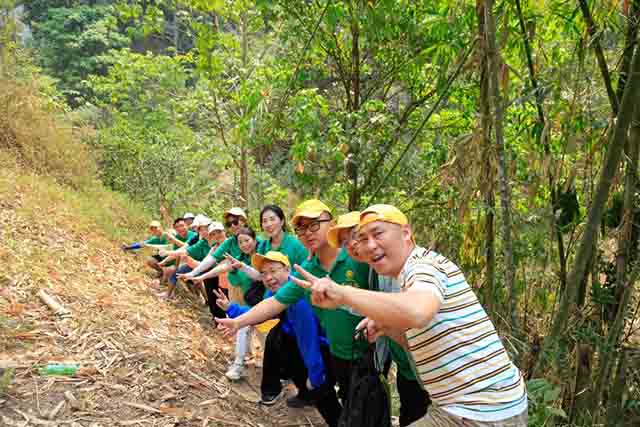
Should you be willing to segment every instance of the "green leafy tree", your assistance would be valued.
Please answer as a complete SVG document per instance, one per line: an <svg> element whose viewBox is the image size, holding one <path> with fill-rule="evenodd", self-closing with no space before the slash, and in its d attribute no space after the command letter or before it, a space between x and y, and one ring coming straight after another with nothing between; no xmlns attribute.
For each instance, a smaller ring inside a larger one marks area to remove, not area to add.
<svg viewBox="0 0 640 427"><path fill-rule="evenodd" d="M90 95L84 81L91 75L105 75L111 62L110 57L106 54L113 49L118 49L128 46L130 40L119 31L113 6L89 6L83 5L73 8L48 9L46 20L33 23L34 42L39 51L44 69L59 80L60 89L66 96L72 106L81 105Z"/></svg>
<svg viewBox="0 0 640 427"><path fill-rule="evenodd" d="M206 201L208 197L208 181L218 172L226 157L222 155L216 155L215 147L202 146L201 140L206 130L197 126L200 92L197 87L190 86L189 57L172 57L149 54L138 54L126 49L112 53L110 60L114 63L106 76L94 76L89 79L89 84L95 96L94 100L103 113L96 145L99 150L104 180L113 188L131 194L154 208L162 206L169 210L200 197Z"/></svg>

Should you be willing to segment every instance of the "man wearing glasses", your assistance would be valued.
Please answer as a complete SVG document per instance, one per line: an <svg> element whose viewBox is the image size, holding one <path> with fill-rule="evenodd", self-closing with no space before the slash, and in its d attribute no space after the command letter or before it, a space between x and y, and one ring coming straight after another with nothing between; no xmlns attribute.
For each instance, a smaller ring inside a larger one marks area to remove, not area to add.
<svg viewBox="0 0 640 427"><path fill-rule="evenodd" d="M432 403L426 415L413 423L410 427L453 426L484 427L527 427L527 394L522 374L512 362L493 324L458 266L437 252L416 245L407 217L394 206L381 204L368 207L360 216L358 231L358 249L375 271L381 275L398 278L401 291L394 294L342 287L325 277L321 278L298 267L297 271L305 280L292 278L300 287L312 289L312 303L328 308L349 305L369 317L361 326L366 327L370 341L385 334L407 349L420 381L431 396Z"/></svg>
<svg viewBox="0 0 640 427"><path fill-rule="evenodd" d="M312 258L302 263L305 269L320 277L328 276L335 282L345 286L352 286L366 289L368 285L369 267L365 264L356 261L349 256L346 250L332 247L327 240L327 233L333 222L330 208L319 200L308 200L297 207L292 220L296 234L309 253L313 254ZM313 307L326 334L329 344L333 368L339 388L338 393L344 404L348 394L352 361L358 358L363 348L358 344L354 347L353 333L362 317L346 307L328 310ZM233 332L242 327L258 324L277 316L289 306L304 298L309 302L308 292L289 281L278 290L272 298L267 298L246 313L234 319L216 319L219 324Z"/></svg>

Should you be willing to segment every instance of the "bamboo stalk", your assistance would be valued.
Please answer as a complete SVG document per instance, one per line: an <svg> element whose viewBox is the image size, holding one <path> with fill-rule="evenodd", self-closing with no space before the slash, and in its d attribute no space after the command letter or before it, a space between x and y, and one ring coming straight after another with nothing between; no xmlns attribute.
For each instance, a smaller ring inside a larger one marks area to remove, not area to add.
<svg viewBox="0 0 640 427"><path fill-rule="evenodd" d="M543 353L536 368L538 373L546 367L550 350L555 349L566 326L573 306L575 306L579 286L587 272L588 263L593 252L593 240L597 237L598 227L602 218L611 187L618 170L624 147L628 130L631 124L637 98L640 88L640 55L636 49L633 61L629 80L626 85L616 125L609 144L594 197L590 207L586 224L575 258L575 263L569 275L566 292L562 296L561 303L550 332L544 344Z"/></svg>
<svg viewBox="0 0 640 427"><path fill-rule="evenodd" d="M72 316L71 312L64 307L51 296L42 288L38 293L38 297L53 311L55 315L59 316L61 318L68 318Z"/></svg>

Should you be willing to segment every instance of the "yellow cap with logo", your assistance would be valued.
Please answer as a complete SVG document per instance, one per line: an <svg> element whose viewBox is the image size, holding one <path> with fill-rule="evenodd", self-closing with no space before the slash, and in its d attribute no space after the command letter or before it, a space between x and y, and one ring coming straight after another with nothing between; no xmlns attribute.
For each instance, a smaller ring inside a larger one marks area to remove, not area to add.
<svg viewBox="0 0 640 427"><path fill-rule="evenodd" d="M149 223L149 228L160 228L162 227L160 222L155 220Z"/></svg>
<svg viewBox="0 0 640 427"><path fill-rule="evenodd" d="M251 260L253 265L257 270L261 270L265 262L271 261L280 263L287 267L290 267L290 263L288 257L282 253L277 251L269 251L264 255L258 254L254 254Z"/></svg>
<svg viewBox="0 0 640 427"><path fill-rule="evenodd" d="M363 211L360 216L359 226L361 227L370 223L378 221L386 222L401 225L409 224L407 218L399 209L394 206L385 204L377 204L369 207Z"/></svg>
<svg viewBox="0 0 640 427"><path fill-rule="evenodd" d="M327 212L331 215L331 209L325 204L319 200L315 199L311 199L302 203L297 207L291 220L292 224L296 225L297 221L302 218L309 218L314 219L319 217L323 212Z"/></svg>
<svg viewBox="0 0 640 427"><path fill-rule="evenodd" d="M353 211L343 215L340 215L337 219L337 223L328 230L327 235L327 241L332 247L337 248L340 246L338 237L340 230L345 229L349 229L353 227L358 226L360 218L361 213L358 211Z"/></svg>

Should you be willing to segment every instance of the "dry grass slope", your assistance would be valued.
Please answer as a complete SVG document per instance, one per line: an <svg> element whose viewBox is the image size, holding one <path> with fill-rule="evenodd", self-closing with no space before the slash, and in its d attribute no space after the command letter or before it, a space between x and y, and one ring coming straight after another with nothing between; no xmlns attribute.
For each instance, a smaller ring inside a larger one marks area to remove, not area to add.
<svg viewBox="0 0 640 427"><path fill-rule="evenodd" d="M231 385L222 376L229 358L230 345L211 327L202 308L187 300L174 304L161 303L149 289L150 277L140 269L141 259L120 252L114 234L101 228L100 222L116 225L127 213L127 207L107 199L108 191L100 197L87 193L75 193L46 178L35 175L21 175L20 170L7 154L0 151L0 159L7 166L0 171L0 255L5 262L0 277L0 359L5 366L4 381L0 381L0 426L54 425L89 426L241 426L298 425L321 424L313 411L288 412L282 403L268 409L257 404L255 371L250 382ZM38 374L37 366L56 361L79 362L82 368L74 377L49 377ZM71 319L59 319L35 296L40 289L46 289L72 312ZM88 208L101 200L101 206Z"/></svg>
<svg viewBox="0 0 640 427"><path fill-rule="evenodd" d="M100 185L94 160L82 139L91 129L74 129L52 97L44 96L39 75L18 76L14 71L23 69L17 63L0 70L0 248L3 267L0 271L0 426L69 426L73 427L142 426L225 426L320 425L314 411L287 412L283 402L268 409L257 404L257 377L254 369L249 381L231 385L224 377L231 346L213 329L204 308L184 298L174 305L158 301L150 287L151 278L141 269L143 259L120 252L119 243L136 239L150 219L140 206ZM71 377L49 377L40 374L38 368L48 362L78 362L82 368ZM71 318L59 319L36 295L43 288L73 313Z"/></svg>

